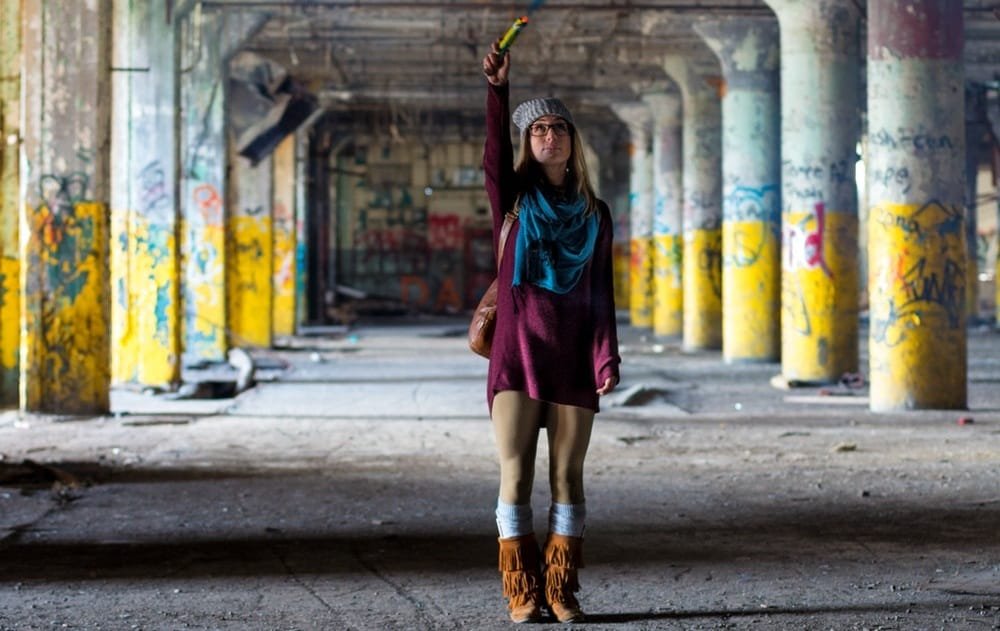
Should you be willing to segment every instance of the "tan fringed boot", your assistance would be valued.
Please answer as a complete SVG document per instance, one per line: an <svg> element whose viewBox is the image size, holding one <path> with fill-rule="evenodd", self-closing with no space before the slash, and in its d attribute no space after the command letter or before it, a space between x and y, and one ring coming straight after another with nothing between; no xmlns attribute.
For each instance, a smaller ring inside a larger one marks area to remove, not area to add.
<svg viewBox="0 0 1000 631"><path fill-rule="evenodd" d="M541 620L543 599L538 545L534 534L499 539L499 569L502 574L503 595L508 599L511 620L515 623L536 622Z"/></svg>
<svg viewBox="0 0 1000 631"><path fill-rule="evenodd" d="M546 567L544 576L546 604L553 615L562 623L581 622L585 619L575 594L580 588L577 569L583 567L582 552L582 538L555 534L550 534L546 543L544 554Z"/></svg>

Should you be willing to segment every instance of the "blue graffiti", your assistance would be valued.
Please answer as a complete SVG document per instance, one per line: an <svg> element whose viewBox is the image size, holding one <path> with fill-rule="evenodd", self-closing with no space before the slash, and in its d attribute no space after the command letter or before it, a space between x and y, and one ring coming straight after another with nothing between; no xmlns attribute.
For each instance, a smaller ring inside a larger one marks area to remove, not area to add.
<svg viewBox="0 0 1000 631"><path fill-rule="evenodd" d="M778 224L780 230L780 196L778 186L771 184L758 187L736 185L725 197L723 207L723 215L724 221L751 221L772 222Z"/></svg>

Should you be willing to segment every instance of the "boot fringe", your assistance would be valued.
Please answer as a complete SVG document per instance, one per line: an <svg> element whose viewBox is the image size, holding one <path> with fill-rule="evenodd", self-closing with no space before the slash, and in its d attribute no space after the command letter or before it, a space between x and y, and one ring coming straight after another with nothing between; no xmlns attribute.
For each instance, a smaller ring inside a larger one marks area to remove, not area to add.
<svg viewBox="0 0 1000 631"><path fill-rule="evenodd" d="M582 538L554 534L549 536L545 551L545 565L563 568L584 568L582 553Z"/></svg>
<svg viewBox="0 0 1000 631"><path fill-rule="evenodd" d="M547 602L566 602L572 598L571 594L580 591L580 586L576 569L561 568L554 566L550 566L546 569L545 576L545 589Z"/></svg>
<svg viewBox="0 0 1000 631"><path fill-rule="evenodd" d="M534 535L527 535L520 537L499 540L498 570L502 572L518 571L532 569L538 566L539 551Z"/></svg>
<svg viewBox="0 0 1000 631"><path fill-rule="evenodd" d="M528 571L505 571L502 575L502 593L504 597L511 599L520 596L532 595L540 591L540 582L539 577L536 573Z"/></svg>
<svg viewBox="0 0 1000 631"><path fill-rule="evenodd" d="M499 539L498 566L502 576L502 594L507 599L512 619L516 622L536 620L540 617L540 608L543 602L542 581L540 570L540 554L534 534L530 534L515 538Z"/></svg>

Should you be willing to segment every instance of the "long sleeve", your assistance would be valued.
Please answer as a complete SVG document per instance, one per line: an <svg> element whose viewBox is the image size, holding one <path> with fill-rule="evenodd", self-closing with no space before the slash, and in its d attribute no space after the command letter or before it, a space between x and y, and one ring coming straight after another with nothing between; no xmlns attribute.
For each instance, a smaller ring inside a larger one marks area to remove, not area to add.
<svg viewBox="0 0 1000 631"><path fill-rule="evenodd" d="M486 190L492 210L494 252L496 252L501 227L506 213L513 208L515 196L513 161L513 150L510 131L509 85L495 86L488 84L486 107L486 137L483 156L483 164Z"/></svg>
<svg viewBox="0 0 1000 631"><path fill-rule="evenodd" d="M619 365L621 360L619 355L613 286L613 232L611 215L606 206L602 204L601 212L601 223L592 263L592 314L594 325L593 359L595 382L599 388L609 376L617 383L620 381Z"/></svg>

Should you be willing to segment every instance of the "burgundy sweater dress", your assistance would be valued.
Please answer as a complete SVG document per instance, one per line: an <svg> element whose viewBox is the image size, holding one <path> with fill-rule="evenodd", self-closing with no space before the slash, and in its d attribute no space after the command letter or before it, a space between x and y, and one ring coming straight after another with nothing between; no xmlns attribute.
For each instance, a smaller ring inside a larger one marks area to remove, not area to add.
<svg viewBox="0 0 1000 631"><path fill-rule="evenodd" d="M615 317L612 260L612 219L606 203L599 201L599 230L593 255L576 286L567 294L558 294L525 282L514 289L512 280L519 221L515 220L507 239L498 281L497 318L488 373L487 396L491 411L495 393L507 390L522 391L535 400L599 410L597 388L610 376L617 384L620 364ZM484 154L485 185L492 209L494 252L497 247L505 213L513 209L517 193L517 180L513 168L513 150L510 133L509 87L488 85L486 135Z"/></svg>

